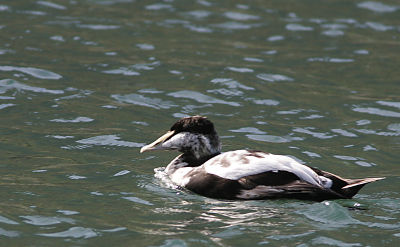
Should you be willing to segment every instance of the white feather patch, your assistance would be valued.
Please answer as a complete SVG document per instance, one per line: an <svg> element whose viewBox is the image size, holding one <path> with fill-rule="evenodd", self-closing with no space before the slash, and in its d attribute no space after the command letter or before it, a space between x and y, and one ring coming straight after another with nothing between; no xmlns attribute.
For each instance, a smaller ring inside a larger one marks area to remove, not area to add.
<svg viewBox="0 0 400 247"><path fill-rule="evenodd" d="M287 156L270 154L259 152L254 153L246 150L237 150L224 153L214 158L207 161L204 165L205 171L208 173L216 175L227 179L236 180L246 176L258 174L270 171L285 171L293 173L302 180L314 185L328 188L332 183L326 180L331 180L324 177L324 181L310 168Z"/></svg>
<svg viewBox="0 0 400 247"><path fill-rule="evenodd" d="M193 170L195 168L189 167L183 167L178 169L170 175L170 178L172 182L182 187L185 187L189 181L190 179L190 177L186 176L189 172Z"/></svg>

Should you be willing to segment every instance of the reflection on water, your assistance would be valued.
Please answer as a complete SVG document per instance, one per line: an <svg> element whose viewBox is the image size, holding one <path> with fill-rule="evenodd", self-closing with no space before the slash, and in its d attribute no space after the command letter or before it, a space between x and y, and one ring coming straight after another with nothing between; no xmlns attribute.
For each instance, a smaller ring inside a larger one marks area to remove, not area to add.
<svg viewBox="0 0 400 247"><path fill-rule="evenodd" d="M310 245L361 246L395 245L399 237L398 151L400 142L400 101L398 93L399 63L399 5L391 1L321 2L277 1L232 3L227 1L182 0L153 2L128 0L38 1L21 1L0 2L2 42L0 46L0 151L1 189L0 234L3 245L48 245L65 245L194 246ZM348 177L386 176L387 179L365 187L353 200L317 203L293 201L221 201L204 198L176 187L164 173L164 168L176 154L166 153L139 154L139 148L166 131L177 118L194 114L207 115L213 120L219 133L223 138L223 151L245 148L289 155L304 163Z"/></svg>

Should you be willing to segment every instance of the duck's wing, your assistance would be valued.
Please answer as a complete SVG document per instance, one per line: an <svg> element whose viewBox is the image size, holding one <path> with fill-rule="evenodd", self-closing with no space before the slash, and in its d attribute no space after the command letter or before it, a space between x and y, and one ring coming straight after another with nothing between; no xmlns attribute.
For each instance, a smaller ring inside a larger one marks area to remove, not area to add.
<svg viewBox="0 0 400 247"><path fill-rule="evenodd" d="M329 189L322 188L302 181L297 180L289 184L274 186L259 185L251 189L244 189L235 197L238 199L252 200L261 199L273 199L286 198L306 200L320 201L334 199L342 199L346 198L344 196Z"/></svg>
<svg viewBox="0 0 400 247"><path fill-rule="evenodd" d="M238 180L244 177L260 175L263 174L259 180L262 178L265 181L269 180L271 174L276 185L282 184L280 178L283 181L287 179L289 173L291 178L295 177L298 180L304 181L315 186L324 187L324 180L317 173L307 166L301 164L292 158L281 155L275 155L259 151L243 150L237 150L220 154L204 163L203 166L206 172L226 179L234 180ZM275 185L273 183L268 185Z"/></svg>

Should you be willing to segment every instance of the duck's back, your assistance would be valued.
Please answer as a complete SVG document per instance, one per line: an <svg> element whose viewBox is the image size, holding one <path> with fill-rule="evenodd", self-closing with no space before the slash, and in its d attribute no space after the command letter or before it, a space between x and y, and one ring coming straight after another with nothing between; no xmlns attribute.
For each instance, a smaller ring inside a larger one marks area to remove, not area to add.
<svg viewBox="0 0 400 247"><path fill-rule="evenodd" d="M226 179L234 180L238 180L244 177L257 175L260 177L264 172L266 176L271 177L272 176L266 173L275 173L278 179L280 174L284 180L288 175L289 172L292 177L316 186L329 188L331 182L330 180L320 176L310 168L301 164L292 158L287 156L271 154L259 151L245 150L237 150L235 151L225 152L209 160L203 165L206 172L210 174L213 174Z"/></svg>

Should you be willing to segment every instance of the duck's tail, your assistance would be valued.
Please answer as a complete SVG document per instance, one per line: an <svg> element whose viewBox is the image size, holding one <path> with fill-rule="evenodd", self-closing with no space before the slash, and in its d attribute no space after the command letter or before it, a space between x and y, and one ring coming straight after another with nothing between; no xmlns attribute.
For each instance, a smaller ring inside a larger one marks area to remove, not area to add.
<svg viewBox="0 0 400 247"><path fill-rule="evenodd" d="M351 198L356 194L357 194L360 189L365 185L369 183L384 179L386 177L380 177L378 178L374 178L354 179L342 179L348 184L341 188L341 193L347 197L347 198Z"/></svg>
<svg viewBox="0 0 400 247"><path fill-rule="evenodd" d="M330 189L340 195L344 198L351 198L365 185L372 182L384 179L385 177L374 178L354 179L349 179L343 178L337 175L324 171L314 168L312 168L318 175L323 176L332 180L332 185Z"/></svg>

